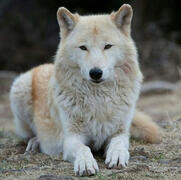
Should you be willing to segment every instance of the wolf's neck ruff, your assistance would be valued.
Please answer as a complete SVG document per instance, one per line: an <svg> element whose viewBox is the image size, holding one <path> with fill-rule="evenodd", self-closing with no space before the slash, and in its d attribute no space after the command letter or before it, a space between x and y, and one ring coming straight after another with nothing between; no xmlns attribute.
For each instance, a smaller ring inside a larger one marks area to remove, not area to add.
<svg viewBox="0 0 181 180"><path fill-rule="evenodd" d="M61 63L56 65L55 68L55 72L54 76L61 89L65 88L65 87L73 91L77 90L81 92L83 90L85 95L90 93L92 94L97 93L101 95L102 93L108 95L111 91L112 93L118 91L121 93L123 89L128 89L126 88L135 89L134 84L140 84L141 86L142 79L138 76L137 78L136 74L125 73L125 71L119 67L115 67L116 74L116 78L112 81L106 81L99 84L94 83L83 78L80 73L80 68L76 67L76 68L69 67L67 64L63 64L62 60ZM133 65L135 64L130 64L134 67L130 67L136 71L135 67Z"/></svg>

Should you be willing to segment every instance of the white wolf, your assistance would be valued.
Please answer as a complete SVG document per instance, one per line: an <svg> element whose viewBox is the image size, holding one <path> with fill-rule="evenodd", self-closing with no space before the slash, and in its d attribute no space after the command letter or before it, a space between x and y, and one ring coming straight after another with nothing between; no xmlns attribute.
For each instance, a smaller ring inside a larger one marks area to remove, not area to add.
<svg viewBox="0 0 181 180"><path fill-rule="evenodd" d="M74 170L77 175L92 175L99 171L98 165L90 150L97 151L104 147L105 153L105 162L109 168L119 168L124 167L128 164L129 156L129 135L131 125L131 133L136 137L152 143L159 141L159 133L157 125L151 121L149 117L136 111L135 114L135 106L139 95L142 79L142 74L139 68L136 48L130 34L130 28L132 16L132 9L130 5L124 4L119 10L108 15L102 15L80 16L77 14L73 14L63 7L58 9L57 16L60 29L61 40L56 55L54 64L42 65L33 69L18 77L13 83L10 94L11 107L15 118L14 120L17 132L22 138L29 139L28 145L26 150L34 150L39 143L41 152L51 155L63 153L63 158L74 163Z"/></svg>

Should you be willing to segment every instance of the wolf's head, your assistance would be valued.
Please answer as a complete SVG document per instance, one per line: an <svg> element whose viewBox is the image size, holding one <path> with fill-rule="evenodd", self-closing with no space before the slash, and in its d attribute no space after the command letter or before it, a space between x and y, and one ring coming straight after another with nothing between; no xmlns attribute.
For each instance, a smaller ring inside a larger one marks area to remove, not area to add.
<svg viewBox="0 0 181 180"><path fill-rule="evenodd" d="M133 69L132 67L135 66L139 69L137 65L137 53L134 44L130 35L130 30L132 15L132 9L130 5L124 4L120 8L117 12L113 12L108 15L99 15L81 16L77 14L73 14L64 7L59 8L57 14L58 21L60 28L61 43L60 44L57 52L56 61L62 62L67 65L72 69L79 71L79 73L82 78L95 83L99 83L109 81L113 81L117 75L116 70L122 70L126 73L132 73Z"/></svg>

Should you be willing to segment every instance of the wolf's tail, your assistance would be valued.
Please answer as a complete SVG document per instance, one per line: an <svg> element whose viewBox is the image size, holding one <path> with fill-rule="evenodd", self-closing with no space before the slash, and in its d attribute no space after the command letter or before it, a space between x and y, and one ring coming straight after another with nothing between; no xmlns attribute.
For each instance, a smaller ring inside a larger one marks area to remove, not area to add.
<svg viewBox="0 0 181 180"><path fill-rule="evenodd" d="M159 128L156 124L152 119L151 117L147 115L142 112L136 111L135 114L131 127L131 136L136 139L143 140L144 142L151 143L157 143L161 142L161 133Z"/></svg>

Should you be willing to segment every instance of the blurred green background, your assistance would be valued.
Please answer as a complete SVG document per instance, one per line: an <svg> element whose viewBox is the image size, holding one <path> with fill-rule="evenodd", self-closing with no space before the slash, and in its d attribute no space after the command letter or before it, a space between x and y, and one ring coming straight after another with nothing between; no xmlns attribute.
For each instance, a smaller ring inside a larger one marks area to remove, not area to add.
<svg viewBox="0 0 181 180"><path fill-rule="evenodd" d="M134 12L134 16L132 26L132 35L137 44L141 68L145 76L145 80L152 80L156 79L174 81L178 80L179 78L178 68L181 67L181 1L177 0L154 0L150 1L142 0L101 0L97 1L93 0L0 0L0 70L23 72L36 65L48 62L53 62L53 57L55 54L59 39L58 35L59 29L56 18L56 12L59 6L64 6L73 12L77 12L83 15L85 14L100 13L109 13L113 10L117 10L124 3L128 3L132 5Z"/></svg>

